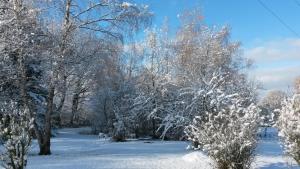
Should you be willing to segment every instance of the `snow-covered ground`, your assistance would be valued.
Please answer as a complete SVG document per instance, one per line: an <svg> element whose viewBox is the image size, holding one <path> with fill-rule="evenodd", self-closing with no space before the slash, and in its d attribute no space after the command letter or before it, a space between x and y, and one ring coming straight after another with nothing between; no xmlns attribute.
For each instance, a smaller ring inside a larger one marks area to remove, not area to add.
<svg viewBox="0 0 300 169"><path fill-rule="evenodd" d="M297 165L294 160L284 154L283 151L284 151L280 144L277 134L277 130L273 128L268 128L267 132L267 136L261 139L259 144L257 148L257 155L254 164L253 163L254 168L267 169L300 169Z"/></svg>
<svg viewBox="0 0 300 169"><path fill-rule="evenodd" d="M38 148L36 143L33 144L33 147L29 157L28 169L209 169L212 162L207 156L200 152L191 151L186 149L188 142L170 141L132 141L121 143L114 143L98 139L97 136L83 135L78 134L78 131L83 129L61 129L57 137L52 139L52 156L37 156ZM282 149L277 141L273 138L261 140L257 148L257 153L258 153L253 166L254 168L269 169L288 169L286 168L299 169L293 161L289 158L283 156Z"/></svg>

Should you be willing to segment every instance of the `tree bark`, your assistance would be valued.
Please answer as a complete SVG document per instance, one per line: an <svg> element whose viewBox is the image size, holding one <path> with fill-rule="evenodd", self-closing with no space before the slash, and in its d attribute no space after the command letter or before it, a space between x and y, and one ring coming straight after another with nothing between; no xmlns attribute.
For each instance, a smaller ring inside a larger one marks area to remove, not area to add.
<svg viewBox="0 0 300 169"><path fill-rule="evenodd" d="M106 106L107 102L107 98L106 97L108 96L105 96L104 102L103 111L104 116L106 125L108 124L108 120L107 109L107 104Z"/></svg>
<svg viewBox="0 0 300 169"><path fill-rule="evenodd" d="M51 137L51 115L53 111L53 103L55 87L52 85L50 85L48 93L47 104L47 110L45 116L45 128L44 137L42 141L42 144L40 144L40 151L39 155L50 155L51 153L50 147L51 145L50 141Z"/></svg>
<svg viewBox="0 0 300 169"><path fill-rule="evenodd" d="M63 79L63 87L62 96L60 102L59 102L57 110L56 110L59 114L59 125L61 128L62 124L62 119L61 121L62 117L62 109L64 105L67 91L67 85L66 87L67 83L67 76L65 75Z"/></svg>
<svg viewBox="0 0 300 169"><path fill-rule="evenodd" d="M80 94L76 93L73 95L72 104L72 114L70 124L72 127L74 124L74 120L77 113L79 101L79 95Z"/></svg>
<svg viewBox="0 0 300 169"><path fill-rule="evenodd" d="M151 137L156 138L157 138L156 133L156 123L154 118L152 118L152 132L153 136Z"/></svg>

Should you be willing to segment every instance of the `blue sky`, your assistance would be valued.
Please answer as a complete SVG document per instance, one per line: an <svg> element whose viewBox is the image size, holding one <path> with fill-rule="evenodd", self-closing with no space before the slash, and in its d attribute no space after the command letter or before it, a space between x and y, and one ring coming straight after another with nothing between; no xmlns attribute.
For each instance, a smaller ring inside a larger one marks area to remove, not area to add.
<svg viewBox="0 0 300 169"><path fill-rule="evenodd" d="M271 40L295 36L286 28L273 16L265 9L261 6L257 0L137 0L139 2L150 5L151 9L155 14L154 24L159 25L164 21L164 17L168 17L170 21L170 27L176 28L179 23L176 15L179 14L186 10L198 7L202 10L204 16L204 20L207 24L220 26L225 25L229 25L232 29L232 39L241 41L246 47L254 45L262 40ZM300 34L300 23L299 19L300 15L300 0L298 0L299 4L296 4L297 0L262 0L265 4L284 20L287 24Z"/></svg>
<svg viewBox="0 0 300 169"><path fill-rule="evenodd" d="M232 40L241 42L243 50L244 56L255 60L255 69L251 69L250 76L261 81L266 89L262 94L270 90L274 90L278 89L286 91L292 84L294 78L300 75L300 0L261 0L264 4L283 20L286 24L298 34L298 36L287 28L267 10L260 4L258 0L138 0L138 2L149 5L151 10L155 13L154 25L160 26L166 16L168 17L170 27L175 30L179 23L177 16L185 10L191 9L197 7L201 9L204 17L204 22L210 25L222 26L227 25L231 26Z"/></svg>

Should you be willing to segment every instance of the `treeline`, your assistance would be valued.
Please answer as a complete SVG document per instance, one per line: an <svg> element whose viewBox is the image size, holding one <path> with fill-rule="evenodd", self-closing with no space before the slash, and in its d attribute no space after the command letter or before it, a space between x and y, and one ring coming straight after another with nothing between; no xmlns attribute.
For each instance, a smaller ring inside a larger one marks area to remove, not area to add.
<svg viewBox="0 0 300 169"><path fill-rule="evenodd" d="M251 67L251 62L242 57L239 43L230 41L230 32L227 27L219 28L211 28L204 24L201 19L200 12L196 10L195 11L186 13L181 16L181 24L175 35L169 35L167 21L160 29L148 29L143 40L126 44L121 60L114 70L102 70L101 75L98 75L96 89L88 104L93 107L91 121L95 133L103 132L116 137L117 140L123 140L127 137L133 136L137 137L144 136L152 136L153 138L176 139L185 139L184 128L192 121L194 117L214 108L211 104L218 95L224 94L228 95L233 94L238 94L243 100L243 105L247 106L256 101L256 92L257 86L254 81L249 81L247 77L247 70Z"/></svg>

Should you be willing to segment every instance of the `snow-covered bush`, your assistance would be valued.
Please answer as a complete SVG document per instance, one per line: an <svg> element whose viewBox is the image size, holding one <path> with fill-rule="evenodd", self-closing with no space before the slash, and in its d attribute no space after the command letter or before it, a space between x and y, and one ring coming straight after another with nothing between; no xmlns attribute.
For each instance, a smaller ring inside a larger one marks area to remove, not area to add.
<svg viewBox="0 0 300 169"><path fill-rule="evenodd" d="M217 73L213 73L213 77L208 80L203 80L203 85L195 84L191 86L179 88L178 86L177 96L175 93L172 98L174 101L173 105L168 109L168 115L164 117L161 124L159 129L163 129L161 138L164 138L166 134L171 132L174 130L179 131L183 131L185 127L191 124L195 116L204 116L206 111L212 110L215 105L213 100L217 100L224 96L224 92L220 86L225 83L224 76ZM222 103L226 104L225 102Z"/></svg>
<svg viewBox="0 0 300 169"><path fill-rule="evenodd" d="M114 133L112 139L112 140L117 142L121 142L126 140L126 132L125 128L126 129L123 121L121 120L118 121L114 123L115 128Z"/></svg>
<svg viewBox="0 0 300 169"><path fill-rule="evenodd" d="M217 168L222 169L241 169L250 168L251 162L252 162L257 141L256 135L259 123L259 109L253 104L247 107L243 107L240 103L239 99L234 99L230 97L220 96L221 99L214 103L213 104L217 105L215 108L216 112L205 112L206 116L196 116L191 125L188 126L185 131L189 140L194 142L193 149L200 149L204 151L212 158L216 161ZM223 100L227 102L227 105L222 104ZM218 107L218 105L222 105L222 107Z"/></svg>
<svg viewBox="0 0 300 169"><path fill-rule="evenodd" d="M15 106L11 105L8 109L1 109L2 118L0 120L0 138L3 138L4 142L3 146L0 150L0 159L2 162L2 166L6 169L22 169L26 167L27 161L27 155L31 142L31 138L30 131L32 127L32 121L29 117L28 110L20 111Z"/></svg>
<svg viewBox="0 0 300 169"><path fill-rule="evenodd" d="M279 111L280 114L278 120L277 125L279 129L279 135L282 139L286 152L290 155L296 160L299 165L300 163L300 96L299 94L295 94L294 96L288 99L283 102L282 107Z"/></svg>

